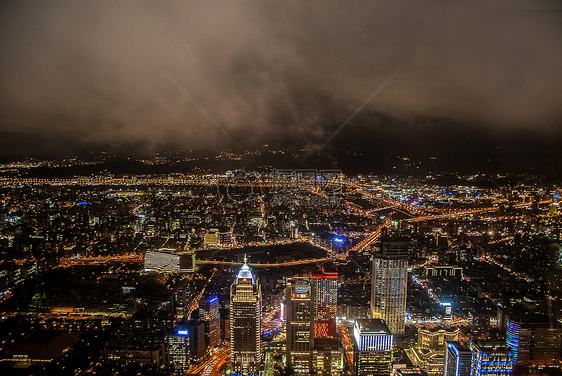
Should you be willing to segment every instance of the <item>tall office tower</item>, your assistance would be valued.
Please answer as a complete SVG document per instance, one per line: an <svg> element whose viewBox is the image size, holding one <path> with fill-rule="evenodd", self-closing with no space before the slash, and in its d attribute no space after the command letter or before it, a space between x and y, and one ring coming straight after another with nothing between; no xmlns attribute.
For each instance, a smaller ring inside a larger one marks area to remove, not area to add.
<svg viewBox="0 0 562 376"><path fill-rule="evenodd" d="M197 362L204 358L206 354L207 347L205 341L205 326L203 322L196 320L183 320L181 323L177 323L179 327L183 327L184 331L186 328L189 334L191 362Z"/></svg>
<svg viewBox="0 0 562 376"><path fill-rule="evenodd" d="M196 362L200 360L205 356L206 351L204 332L204 323L199 321L183 319L177 322L174 329L170 329L166 337L166 343L165 352L168 365L177 368L184 368L189 367L190 363Z"/></svg>
<svg viewBox="0 0 562 376"><path fill-rule="evenodd" d="M471 372L471 366L472 354L471 350L467 347L463 346L460 343L453 341L446 343L446 350L444 372L444 376L470 376Z"/></svg>
<svg viewBox="0 0 562 376"><path fill-rule="evenodd" d="M409 242L405 241L382 240L373 258L372 265L371 315L372 318L378 318L383 319L393 335L400 335L404 334L405 326L405 321L407 282L408 252Z"/></svg>
<svg viewBox="0 0 562 376"><path fill-rule="evenodd" d="M393 336L384 321L380 319L360 319L355 321L354 330L354 338L355 342L354 351L354 367L357 376L389 376L392 370L392 352Z"/></svg>
<svg viewBox="0 0 562 376"><path fill-rule="evenodd" d="M471 376L509 376L513 374L514 355L514 351L503 343L493 342L476 341L471 343L472 358L471 365Z"/></svg>
<svg viewBox="0 0 562 376"><path fill-rule="evenodd" d="M190 280L183 280L174 288L173 297L173 312L176 318L177 319L183 319L188 312L188 307L192 292Z"/></svg>
<svg viewBox="0 0 562 376"><path fill-rule="evenodd" d="M167 364L176 369L184 369L188 368L191 362L190 341L189 331L186 327L180 326L179 327L170 332L166 337L166 346Z"/></svg>
<svg viewBox="0 0 562 376"><path fill-rule="evenodd" d="M210 296L200 301L199 307L200 313L205 323L205 328L206 344L209 349L219 346L221 341L220 330L220 319L219 304L218 297L214 296Z"/></svg>
<svg viewBox="0 0 562 376"><path fill-rule="evenodd" d="M235 282L231 287L230 301L231 325L231 369L233 374L258 375L260 370L261 356L261 288L250 267L245 263L240 269Z"/></svg>
<svg viewBox="0 0 562 376"><path fill-rule="evenodd" d="M285 314L286 320L286 356L287 368L292 370L295 374L311 374L313 366L312 361L312 352L314 345L314 302L312 285L309 277L295 277L287 281Z"/></svg>
<svg viewBox="0 0 562 376"><path fill-rule="evenodd" d="M506 343L514 352L514 363L521 367L532 369L540 369L559 366L562 348L562 327L558 322L549 323L548 317L538 316L532 316L530 317L515 317L509 318L507 322Z"/></svg>
<svg viewBox="0 0 562 376"><path fill-rule="evenodd" d="M314 303L314 336L317 338L335 338L336 334L337 297L338 289L338 273L311 274L311 281L313 285Z"/></svg>

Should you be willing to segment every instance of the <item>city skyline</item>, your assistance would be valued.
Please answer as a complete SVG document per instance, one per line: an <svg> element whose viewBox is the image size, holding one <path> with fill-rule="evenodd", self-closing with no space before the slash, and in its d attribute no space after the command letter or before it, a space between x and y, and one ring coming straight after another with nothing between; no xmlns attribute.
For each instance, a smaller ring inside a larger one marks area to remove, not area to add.
<svg viewBox="0 0 562 376"><path fill-rule="evenodd" d="M327 1L199 0L44 1L0 0L0 375L105 376L562 376L562 2L558 0L473 0Z"/></svg>
<svg viewBox="0 0 562 376"><path fill-rule="evenodd" d="M0 370L4 373L70 375L79 368L86 372L127 374L187 372L201 376L252 373L273 376L288 374L347 376L364 374L438 376L461 365L475 373L519 374L545 369L556 375L562 352L562 243L560 238L561 188L527 177L508 186L500 176L465 175L466 185L445 185L429 177L346 175L340 170L279 170L257 174L234 170L225 174L77 175L66 177L31 177L28 170L47 167L56 171L87 162L71 160L2 165L11 175L2 178L0 190L0 336ZM145 161L155 166L170 162L164 157ZM447 346L457 341L460 357ZM491 357L488 348L503 352ZM480 184L482 178L494 184Z"/></svg>

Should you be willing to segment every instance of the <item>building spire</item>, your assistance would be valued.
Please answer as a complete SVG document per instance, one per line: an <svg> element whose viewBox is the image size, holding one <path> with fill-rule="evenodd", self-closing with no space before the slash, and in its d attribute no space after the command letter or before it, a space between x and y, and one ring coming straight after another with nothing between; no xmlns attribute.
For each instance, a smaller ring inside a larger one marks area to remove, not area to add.
<svg viewBox="0 0 562 376"><path fill-rule="evenodd" d="M244 258L244 263L239 270L236 280L236 283L238 283L240 279L251 281L252 285L255 281L255 278L252 271L251 267L247 264L247 259L246 254Z"/></svg>

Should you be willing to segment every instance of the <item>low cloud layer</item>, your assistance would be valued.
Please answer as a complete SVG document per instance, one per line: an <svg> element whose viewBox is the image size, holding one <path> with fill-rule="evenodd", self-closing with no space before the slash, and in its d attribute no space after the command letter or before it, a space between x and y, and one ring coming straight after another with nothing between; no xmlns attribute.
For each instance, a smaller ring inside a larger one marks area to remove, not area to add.
<svg viewBox="0 0 562 376"><path fill-rule="evenodd" d="M236 140L240 148L281 139L305 145L321 145L399 66L405 66L357 116L375 112L410 123L425 119L450 119L457 123L476 124L495 130L528 129L538 133L559 135L562 118L562 4L554 1L379 1L347 2L315 1L261 2L247 1L163 2L138 0L119 2L107 1L49 2L4 1L0 6L0 133L16 136L24 150L26 134L77 144L141 148L152 151L167 145L183 149L233 145L209 116ZM346 127L370 127L367 117L358 122L351 121Z"/></svg>

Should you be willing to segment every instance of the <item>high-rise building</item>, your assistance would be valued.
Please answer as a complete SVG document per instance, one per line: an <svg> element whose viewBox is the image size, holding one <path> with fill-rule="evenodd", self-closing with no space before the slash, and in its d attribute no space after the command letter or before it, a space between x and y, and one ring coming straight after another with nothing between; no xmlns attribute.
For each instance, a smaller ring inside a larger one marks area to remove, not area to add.
<svg viewBox="0 0 562 376"><path fill-rule="evenodd" d="M207 348L205 340L205 327L204 323L198 320L188 320L181 326L188 331L189 335L190 346L191 362L197 362L206 356Z"/></svg>
<svg viewBox="0 0 562 376"><path fill-rule="evenodd" d="M471 365L471 376L509 376L513 374L514 355L514 351L503 343L495 342L476 341L471 343L472 358Z"/></svg>
<svg viewBox="0 0 562 376"><path fill-rule="evenodd" d="M444 370L444 376L470 376L471 370L472 352L468 347L464 346L457 342L452 341L446 343L445 363Z"/></svg>
<svg viewBox="0 0 562 376"><path fill-rule="evenodd" d="M173 313L176 319L180 319L184 318L188 311L189 302L191 298L192 289L191 286L191 281L187 280L182 280L174 289L172 297L173 301L171 302L173 307Z"/></svg>
<svg viewBox="0 0 562 376"><path fill-rule="evenodd" d="M481 335L485 337L485 334L489 331L491 327L492 321L497 315L497 308L494 308L486 306L477 306L468 311L468 326L473 334L477 336Z"/></svg>
<svg viewBox="0 0 562 376"><path fill-rule="evenodd" d="M166 352L168 365L177 369L187 369L191 363L190 342L189 330L183 327L179 327L170 332L166 337Z"/></svg>
<svg viewBox="0 0 562 376"><path fill-rule="evenodd" d="M383 319L393 335L400 335L404 334L405 326L405 319L407 287L407 275L409 242L405 241L387 240L381 241L372 261L372 279L371 302L371 317Z"/></svg>
<svg viewBox="0 0 562 376"><path fill-rule="evenodd" d="M182 319L178 321L173 329L170 329L166 337L165 355L167 364L175 368L187 368L190 364L201 360L205 355L206 351L204 331L204 323L199 321Z"/></svg>
<svg viewBox="0 0 562 376"><path fill-rule="evenodd" d="M507 320L506 343L514 352L514 363L521 367L530 368L537 368L558 367L560 364L560 359L562 347L562 328L560 324L555 322L549 323L548 317L536 316L529 317L512 317Z"/></svg>
<svg viewBox="0 0 562 376"><path fill-rule="evenodd" d="M393 336L384 321L380 319L361 319L355 321L354 330L354 362L355 374L358 376L389 376L392 370L392 352Z"/></svg>
<svg viewBox="0 0 562 376"><path fill-rule="evenodd" d="M231 287L230 302L231 316L231 369L233 374L258 375L260 370L261 356L261 288L250 267L245 262L238 272L235 282Z"/></svg>
<svg viewBox="0 0 562 376"><path fill-rule="evenodd" d="M335 338L336 334L337 301L338 289L338 273L322 273L320 274L311 274L311 280L313 285L314 303L314 336L317 338Z"/></svg>
<svg viewBox="0 0 562 376"><path fill-rule="evenodd" d="M210 296L206 298L201 300L199 304L199 309L201 317L205 322L205 329L206 345L209 349L220 346L221 337L220 332L220 319L219 304L218 297L214 296Z"/></svg>
<svg viewBox="0 0 562 376"><path fill-rule="evenodd" d="M295 374L311 374L313 366L312 359L312 352L314 345L314 300L313 289L310 278L306 277L295 277L287 281L285 314L286 322L286 358L287 368L291 370Z"/></svg>

